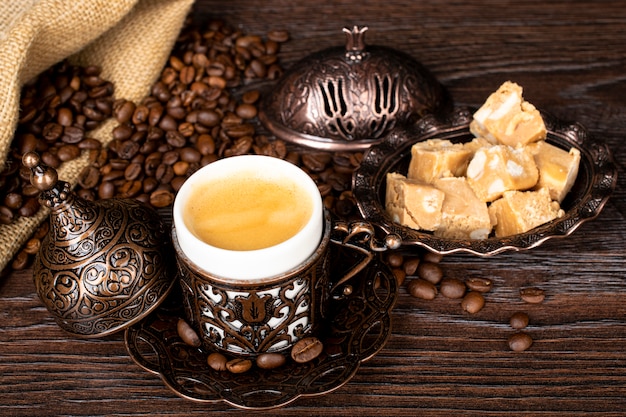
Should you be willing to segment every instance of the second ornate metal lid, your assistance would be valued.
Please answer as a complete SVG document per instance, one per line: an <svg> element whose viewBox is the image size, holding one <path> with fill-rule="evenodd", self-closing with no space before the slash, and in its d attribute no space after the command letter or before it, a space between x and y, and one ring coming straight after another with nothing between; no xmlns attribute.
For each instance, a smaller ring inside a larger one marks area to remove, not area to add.
<svg viewBox="0 0 626 417"><path fill-rule="evenodd" d="M359 28L355 26L352 30L345 28L346 47L334 47L311 54L295 64L285 73L276 86L265 98L261 106L260 117L263 124L276 136L286 141L317 149L335 151L354 151L363 150L380 141L384 135L397 125L410 125L425 115L439 112L449 103L444 88L421 64L408 55L391 48L380 46L365 46L364 37L367 27Z"/></svg>

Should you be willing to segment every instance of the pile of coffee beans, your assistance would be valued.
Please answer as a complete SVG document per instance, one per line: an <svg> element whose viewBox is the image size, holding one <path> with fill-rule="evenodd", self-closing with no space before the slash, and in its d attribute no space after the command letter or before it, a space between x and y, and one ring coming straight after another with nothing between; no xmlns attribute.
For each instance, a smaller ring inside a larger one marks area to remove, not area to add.
<svg viewBox="0 0 626 417"><path fill-rule="evenodd" d="M77 158L83 150L101 149L101 143L97 140L89 137L88 132L99 126L101 122L112 115L114 85L100 77L100 68L93 66L84 68L71 65L64 61L50 68L22 89L20 101L20 112L16 132L11 145L5 168L0 174L0 224L10 224L18 217L31 217L39 210L38 191L30 182L30 170L22 166L21 159L26 152L35 151L40 154L43 162L56 169L63 163Z"/></svg>

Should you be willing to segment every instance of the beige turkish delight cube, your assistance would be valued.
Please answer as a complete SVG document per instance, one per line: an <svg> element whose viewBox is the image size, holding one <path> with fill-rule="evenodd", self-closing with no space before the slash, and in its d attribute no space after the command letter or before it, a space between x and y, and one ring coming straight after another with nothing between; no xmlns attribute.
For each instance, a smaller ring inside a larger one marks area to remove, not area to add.
<svg viewBox="0 0 626 417"><path fill-rule="evenodd" d="M444 192L445 196L442 208L442 225L433 233L437 236L445 238L458 239L483 239L488 237L492 229L491 221L486 203L479 200L465 178L463 177L447 177L438 179L434 183L435 187Z"/></svg>
<svg viewBox="0 0 626 417"><path fill-rule="evenodd" d="M572 148L568 151L543 141L539 141L528 146L532 153L539 172L539 179L534 189L546 188L549 190L551 198L561 203L572 187L578 174L580 159L580 152L577 148Z"/></svg>
<svg viewBox="0 0 626 417"><path fill-rule="evenodd" d="M476 151L467 168L466 175L470 185L480 200L486 202L490 202L500 198L505 191L531 189L538 181L538 171L532 154L527 147L514 148L504 145L494 145L489 147L481 148Z"/></svg>
<svg viewBox="0 0 626 417"><path fill-rule="evenodd" d="M421 181L427 183L431 183L438 178L452 176L460 176L464 175L469 160L472 154L471 150L467 149L462 143L452 143L451 141L442 139L431 139L426 141L414 144L411 149L411 159L407 174L407 178Z"/></svg>
<svg viewBox="0 0 626 417"><path fill-rule="evenodd" d="M387 212L392 218L394 222L416 229L432 231L440 227L442 214L441 212L444 197L444 193L431 185L415 180L409 179L398 173L388 173L386 179L386 192L385 207Z"/></svg>
<svg viewBox="0 0 626 417"><path fill-rule="evenodd" d="M564 212L560 207L558 202L552 200L549 191L545 188L535 191L506 191L501 198L493 202L489 207L489 212L495 227L495 237L503 237L526 232L536 227L552 220L563 216Z"/></svg>
<svg viewBox="0 0 626 417"><path fill-rule="evenodd" d="M513 82L507 81L488 97L484 104L474 113L472 122L470 124L470 130L476 137L483 137L492 142L512 146L525 145L538 140L545 139L547 132L543 119L539 111L530 103L524 100L522 94L522 87Z"/></svg>

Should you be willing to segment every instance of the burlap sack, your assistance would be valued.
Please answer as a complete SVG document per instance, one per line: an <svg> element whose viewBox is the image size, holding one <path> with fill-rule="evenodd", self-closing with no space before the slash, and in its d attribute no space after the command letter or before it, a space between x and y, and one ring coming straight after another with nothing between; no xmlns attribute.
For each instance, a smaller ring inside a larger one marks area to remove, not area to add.
<svg viewBox="0 0 626 417"><path fill-rule="evenodd" d="M113 82L115 86L115 97L139 101L149 93L150 87L159 75L194 0L87 0L78 2L74 0L21 0L0 2L0 170L3 169L16 126L19 113L19 97L21 88L25 83L57 62L69 58L71 63L102 66L102 77ZM42 209L35 217L18 219L14 224L0 226L0 271L6 266L48 213ZM87 163L86 154L82 157L65 164L59 169L59 177L75 185L79 173ZM89 135L100 140L105 144L110 140L110 133L115 124L113 120L108 120Z"/></svg>

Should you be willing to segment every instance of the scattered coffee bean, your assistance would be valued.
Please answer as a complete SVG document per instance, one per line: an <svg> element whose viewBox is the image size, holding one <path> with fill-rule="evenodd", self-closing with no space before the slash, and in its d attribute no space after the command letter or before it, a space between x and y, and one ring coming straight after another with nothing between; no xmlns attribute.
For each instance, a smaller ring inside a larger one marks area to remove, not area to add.
<svg viewBox="0 0 626 417"><path fill-rule="evenodd" d="M315 337L307 337L302 339L301 339L292 347L291 352L291 356L294 361L298 363L305 363L311 361L316 358L322 353L323 349L323 345L321 341Z"/></svg>
<svg viewBox="0 0 626 417"><path fill-rule="evenodd" d="M463 281L455 278L445 278L441 281L439 290L442 295L447 298L456 299L463 298L466 291L466 287Z"/></svg>
<svg viewBox="0 0 626 417"><path fill-rule="evenodd" d="M465 283L468 288L473 291L484 293L488 292L492 289L493 285L492 279L484 278L472 277L467 279L466 279Z"/></svg>
<svg viewBox="0 0 626 417"><path fill-rule="evenodd" d="M422 260L426 262L436 263L440 263L443 259L443 255L436 253L428 251L422 255Z"/></svg>
<svg viewBox="0 0 626 417"><path fill-rule="evenodd" d="M185 320L181 318L177 323L177 331L179 336L183 341L185 343L193 347L200 347L202 343L200 338L197 333Z"/></svg>
<svg viewBox="0 0 626 417"><path fill-rule="evenodd" d="M225 355L217 352L212 352L214 353L209 354L207 358L207 364L213 369L217 371L226 371L227 369L226 365L228 361Z"/></svg>
<svg viewBox="0 0 626 417"><path fill-rule="evenodd" d="M528 349L532 346L533 342L531 336L523 332L519 332L514 334L509 337L508 342L510 349L516 352L520 352L524 351Z"/></svg>
<svg viewBox="0 0 626 417"><path fill-rule="evenodd" d="M229 360L226 364L226 369L230 372L235 374L244 373L251 369L253 362L248 359L236 358Z"/></svg>
<svg viewBox="0 0 626 417"><path fill-rule="evenodd" d="M420 258L416 257L414 257L405 260L403 265L404 271L406 275L411 276L415 275L417 269L420 262Z"/></svg>
<svg viewBox="0 0 626 417"><path fill-rule="evenodd" d="M538 304L543 302L545 298L545 294L543 290L539 288L531 287L527 287L529 288L524 288L520 289L520 296L522 300L528 303L534 304Z"/></svg>
<svg viewBox="0 0 626 417"><path fill-rule="evenodd" d="M514 329L522 329L526 327L529 323L529 317L526 313L522 312L516 312L511 316L510 321L510 326Z"/></svg>
<svg viewBox="0 0 626 417"><path fill-rule="evenodd" d="M14 257L12 261L12 268L15 270L20 270L24 269L28 266L29 258L28 253L24 252L26 251L20 250Z"/></svg>
<svg viewBox="0 0 626 417"><path fill-rule="evenodd" d="M402 286L404 282L406 277L406 274L403 269L397 268L395 268L391 270L396 280L398 286Z"/></svg>
<svg viewBox="0 0 626 417"><path fill-rule="evenodd" d="M436 263L428 261L421 261L417 268L417 274L420 278L429 282L433 284L438 284L443 277L443 271L441 267Z"/></svg>
<svg viewBox="0 0 626 417"><path fill-rule="evenodd" d="M469 291L463 298L461 305L462 309L470 314L474 314L479 312L483 308L485 304L485 300L482 294L474 291Z"/></svg>
<svg viewBox="0 0 626 417"><path fill-rule="evenodd" d="M392 252L387 255L387 263L393 268L398 268L402 266L403 264L403 257L400 253Z"/></svg>
<svg viewBox="0 0 626 417"><path fill-rule="evenodd" d="M265 353L260 355L256 359L256 364L259 368L264 369L274 369L279 367L283 365L286 361L286 357L279 353Z"/></svg>
<svg viewBox="0 0 626 417"><path fill-rule="evenodd" d="M407 288L408 292L414 297L426 300L432 300L437 296L438 291L435 285L430 282L424 280L419 278L416 278L409 281Z"/></svg>

